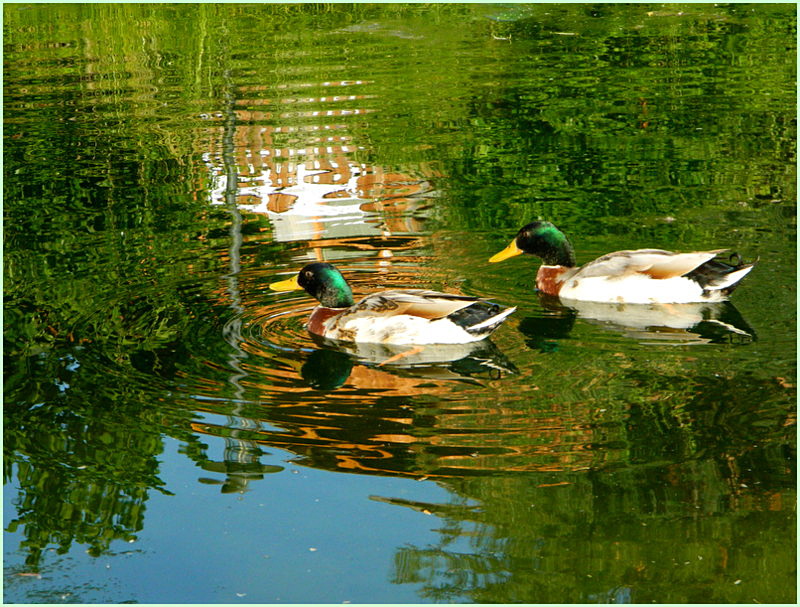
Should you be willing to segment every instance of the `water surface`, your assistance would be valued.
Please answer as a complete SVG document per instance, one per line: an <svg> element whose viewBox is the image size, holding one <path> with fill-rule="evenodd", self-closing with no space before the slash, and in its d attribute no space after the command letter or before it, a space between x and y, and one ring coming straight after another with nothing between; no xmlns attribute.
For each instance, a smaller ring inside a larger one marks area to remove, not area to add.
<svg viewBox="0 0 800 607"><path fill-rule="evenodd" d="M796 23L793 5L5 5L4 187L4 459L5 599L10 602L354 603L795 602ZM551 219L571 237L580 263L620 248L730 249L759 264L726 305L661 308L571 305L538 296L532 285L538 261L528 257L487 264L523 224L536 218ZM314 302L302 292L275 294L266 285L320 259L341 267L357 296L385 288L422 287L494 298L519 309L489 340L464 351L435 349L390 365L382 348L335 348L313 341L303 327Z"/></svg>

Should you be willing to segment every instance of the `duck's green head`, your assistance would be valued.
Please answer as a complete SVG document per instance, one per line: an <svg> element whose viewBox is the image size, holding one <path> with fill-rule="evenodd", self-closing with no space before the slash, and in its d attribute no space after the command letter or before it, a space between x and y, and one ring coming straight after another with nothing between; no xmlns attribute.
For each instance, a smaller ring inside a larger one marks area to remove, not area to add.
<svg viewBox="0 0 800 607"><path fill-rule="evenodd" d="M490 258L490 262L498 262L523 253L527 253L541 257L546 265L559 265L569 267L575 267L575 255L571 244L564 234L550 222L544 221L535 221L521 228L507 248Z"/></svg>
<svg viewBox="0 0 800 607"><path fill-rule="evenodd" d="M322 306L333 308L345 308L354 304L352 291L341 273L331 264L319 262L305 265L295 277L287 280L270 284L270 289L277 291L287 291L303 289L310 295L319 301Z"/></svg>

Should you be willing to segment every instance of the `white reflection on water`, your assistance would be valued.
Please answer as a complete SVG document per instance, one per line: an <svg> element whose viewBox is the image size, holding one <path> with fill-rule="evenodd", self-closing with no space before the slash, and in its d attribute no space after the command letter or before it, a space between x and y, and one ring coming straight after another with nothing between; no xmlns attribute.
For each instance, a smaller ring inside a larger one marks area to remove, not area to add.
<svg viewBox="0 0 800 607"><path fill-rule="evenodd" d="M365 212L362 208L365 200L358 197L358 179L363 173L362 166L347 165L349 176L345 183L320 178L332 176L329 170L309 169L306 163L293 165L293 181L289 186L276 185L273 178L274 172L268 168L239 187L237 198L247 197L250 204L241 204L240 208L249 212L266 214L274 229L274 240L281 242L312 240L322 238L342 238L360 236L381 235L379 221L366 221L370 216L374 218L377 214ZM210 193L212 204L225 205L224 195L227 187L227 176L212 167L213 187ZM206 154L205 162L210 162L210 157Z"/></svg>
<svg viewBox="0 0 800 607"><path fill-rule="evenodd" d="M420 225L407 216L413 213L416 220L422 203L434 193L425 173L429 175L433 172L423 167L400 169L372 165L358 160L355 156L369 152L368 146L361 145L346 123L327 123L332 119L346 119L350 116L375 111L369 108L343 109L336 105L343 100L367 103L372 95L323 95L319 97L266 99L260 96L271 92L264 87L251 87L252 99L236 99L229 109L229 115L216 116L226 120L226 133L233 126L230 140L236 167L225 166L225 153L209 151L202 155L211 179L210 202L214 205L227 205L234 190L237 207L245 212L266 214L273 228L273 240L280 242L302 241L384 235L399 231L419 231ZM367 85L364 80L316 83L298 83L296 87L349 87ZM298 103L314 105L322 110L285 113L279 110L280 106ZM382 211L392 209L392 218L384 217ZM228 183L234 173L237 181L234 188Z"/></svg>
<svg viewBox="0 0 800 607"><path fill-rule="evenodd" d="M650 345L689 345L728 341L744 344L756 340L755 333L731 302L724 302L680 304L613 304L565 300L559 304L544 302L545 307L552 310L562 306L575 311L578 317L588 322L613 331L617 331L626 337Z"/></svg>

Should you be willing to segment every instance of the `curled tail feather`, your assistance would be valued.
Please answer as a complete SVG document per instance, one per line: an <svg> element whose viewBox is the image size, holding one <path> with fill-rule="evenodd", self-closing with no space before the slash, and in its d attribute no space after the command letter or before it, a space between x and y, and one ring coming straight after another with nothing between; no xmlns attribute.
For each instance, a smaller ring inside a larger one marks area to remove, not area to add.
<svg viewBox="0 0 800 607"><path fill-rule="evenodd" d="M706 291L719 291L726 295L731 293L752 269L756 264L758 259L751 263L745 264L738 253L732 253L728 260L736 258L737 263L733 265L715 259L707 261L692 271L686 274L686 277L696 281Z"/></svg>

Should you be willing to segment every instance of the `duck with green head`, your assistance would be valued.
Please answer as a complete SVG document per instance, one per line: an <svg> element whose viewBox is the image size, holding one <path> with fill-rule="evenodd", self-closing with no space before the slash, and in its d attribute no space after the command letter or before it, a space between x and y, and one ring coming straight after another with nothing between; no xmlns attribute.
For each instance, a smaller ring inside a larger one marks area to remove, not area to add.
<svg viewBox="0 0 800 607"><path fill-rule="evenodd" d="M306 327L312 333L332 340L403 345L470 343L487 337L517 308L507 308L480 298L420 289L392 290L368 295L356 303L349 285L339 271L331 264L319 262L306 265L291 279L271 284L270 289L278 291L304 290L321 303L313 310Z"/></svg>
<svg viewBox="0 0 800 607"><path fill-rule="evenodd" d="M562 299L610 303L688 303L721 301L726 299L739 283L752 269L754 263L732 265L714 258L726 249L699 252L679 253L656 249L623 250L604 255L582 266L577 268L573 247L565 235L552 223L545 221L534 221L521 228L507 248L488 259L494 263L525 253L539 256L544 261L537 271L536 286L542 292Z"/></svg>

